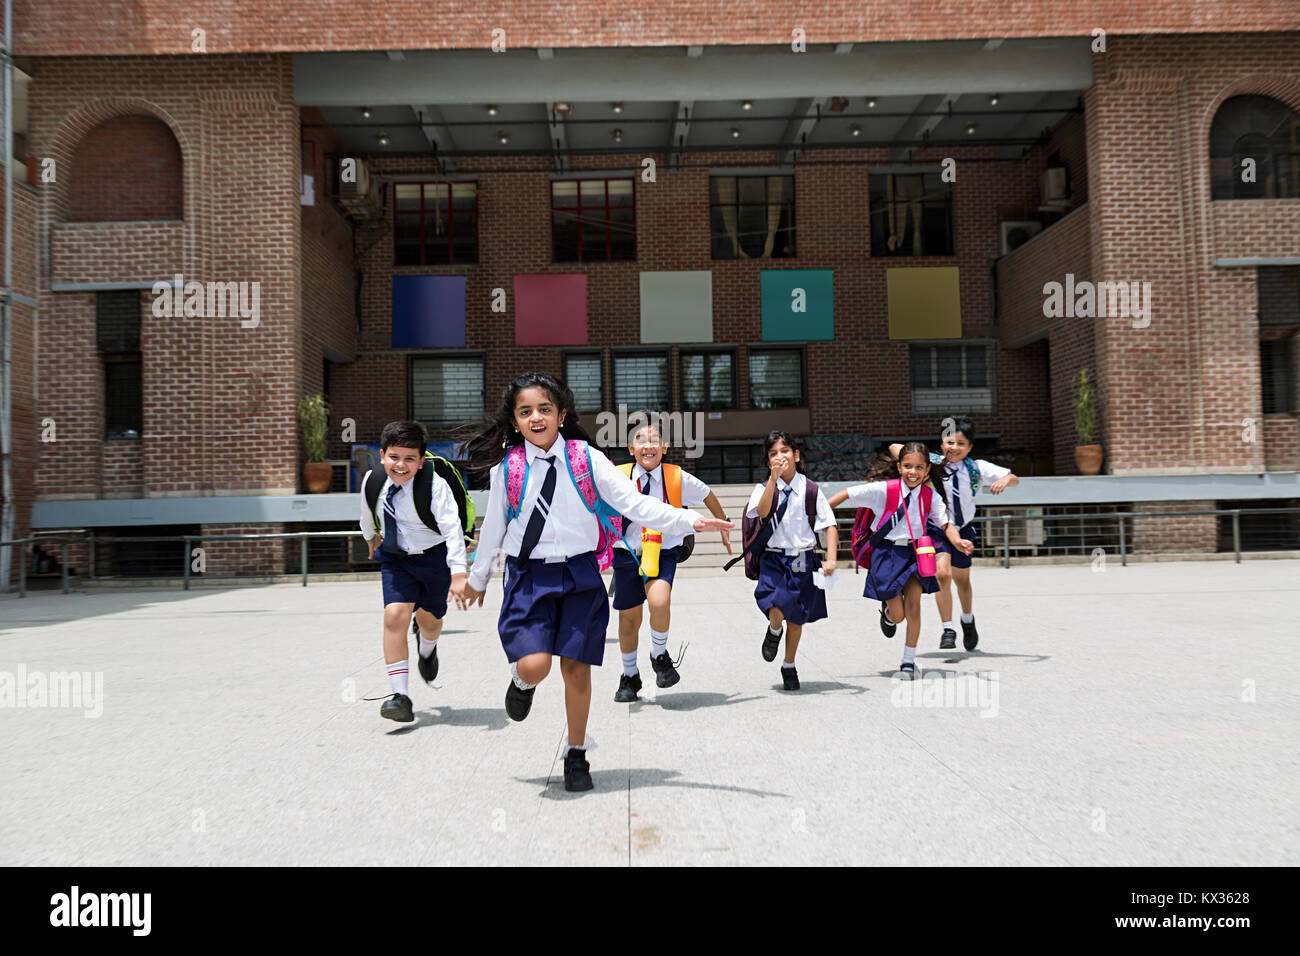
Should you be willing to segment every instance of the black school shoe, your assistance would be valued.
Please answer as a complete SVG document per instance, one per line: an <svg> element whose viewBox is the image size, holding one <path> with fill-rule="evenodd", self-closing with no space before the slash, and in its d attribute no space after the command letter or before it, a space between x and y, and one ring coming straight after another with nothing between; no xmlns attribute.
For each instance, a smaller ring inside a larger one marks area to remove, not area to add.
<svg viewBox="0 0 1300 956"><path fill-rule="evenodd" d="M511 678L505 697L505 708L509 717L516 721L523 721L529 714L536 686L526 690L521 690Z"/></svg>
<svg viewBox="0 0 1300 956"><path fill-rule="evenodd" d="M781 672L785 691L799 691L801 686L798 677L796 668L792 667L788 668L782 667Z"/></svg>
<svg viewBox="0 0 1300 956"><path fill-rule="evenodd" d="M897 624L889 622L887 618L887 605L882 601L880 613L880 628L885 637L891 638L895 635L897 628Z"/></svg>
<svg viewBox="0 0 1300 956"><path fill-rule="evenodd" d="M417 644L418 670L421 677L426 683L431 685L438 674L439 668L439 664L436 645L427 659L419 655L419 649L418 645L419 639L417 635Z"/></svg>
<svg viewBox="0 0 1300 956"><path fill-rule="evenodd" d="M764 660L768 662L774 661L776 656L784 628L783 626L781 631L774 635L771 633L769 625L765 625L764 637L762 647L762 655Z"/></svg>
<svg viewBox="0 0 1300 956"><path fill-rule="evenodd" d="M570 748L566 753L564 763L565 791L575 792L592 790L594 785L591 777L589 764L585 757L585 749Z"/></svg>
<svg viewBox="0 0 1300 956"><path fill-rule="evenodd" d="M400 722L412 722L414 719L412 703L411 699L406 695L398 693L381 703L380 715L385 718Z"/></svg>
<svg viewBox="0 0 1300 956"><path fill-rule="evenodd" d="M651 663L656 675L656 683L659 688L668 688L679 682L680 676L666 651L658 657L651 657Z"/></svg>
<svg viewBox="0 0 1300 956"><path fill-rule="evenodd" d="M900 679L907 680L917 680L916 668L914 662L905 662L900 665L899 670L896 676Z"/></svg>
<svg viewBox="0 0 1300 956"><path fill-rule="evenodd" d="M626 703L636 701L638 693L642 688L641 678L639 674L629 676L625 674L621 675L619 687L614 697L615 702Z"/></svg>
<svg viewBox="0 0 1300 956"><path fill-rule="evenodd" d="M963 643L966 650L971 651L977 647L979 638L973 617L970 622L961 621L961 625L963 630Z"/></svg>
<svg viewBox="0 0 1300 956"><path fill-rule="evenodd" d="M956 643L956 634L954 630L950 628L945 628L942 633L940 645L940 649L955 649Z"/></svg>

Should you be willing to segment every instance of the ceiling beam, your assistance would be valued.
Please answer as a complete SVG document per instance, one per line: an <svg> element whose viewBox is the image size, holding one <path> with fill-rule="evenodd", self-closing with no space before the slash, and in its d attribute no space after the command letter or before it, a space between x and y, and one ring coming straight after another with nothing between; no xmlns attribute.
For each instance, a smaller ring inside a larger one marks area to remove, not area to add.
<svg viewBox="0 0 1300 956"><path fill-rule="evenodd" d="M550 104L542 104L542 108L545 112L549 131L549 139L554 155L557 172L565 173L569 170L568 144L567 135L563 117L555 113Z"/></svg>
<svg viewBox="0 0 1300 956"><path fill-rule="evenodd" d="M787 147L782 156L781 165L793 166L802 145L815 128L828 102L829 97L813 97L801 108L797 106L788 123L786 131L782 138Z"/></svg>
<svg viewBox="0 0 1300 956"><path fill-rule="evenodd" d="M688 143L690 124L690 113L694 106L694 101L680 101L676 104L668 148L669 162L669 169L680 169L684 154L683 150Z"/></svg>
<svg viewBox="0 0 1300 956"><path fill-rule="evenodd" d="M440 109L434 105L411 105L411 109L420 120L421 129L428 142L439 153L453 153L457 148L455 140L450 130L444 123ZM444 172L454 172L458 166L458 159L454 156L440 156L440 162Z"/></svg>

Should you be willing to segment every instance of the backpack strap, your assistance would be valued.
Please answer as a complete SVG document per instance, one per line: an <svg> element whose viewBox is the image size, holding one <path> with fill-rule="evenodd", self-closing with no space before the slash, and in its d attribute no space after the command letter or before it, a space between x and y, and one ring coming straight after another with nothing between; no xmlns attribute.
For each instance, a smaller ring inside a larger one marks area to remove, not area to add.
<svg viewBox="0 0 1300 956"><path fill-rule="evenodd" d="M601 497L595 483L590 461L590 451L588 443L579 439L565 439L565 447L570 476L585 505L596 517L601 529L616 538L623 537L623 519Z"/></svg>
<svg viewBox="0 0 1300 956"><path fill-rule="evenodd" d="M680 466L667 463L662 463L664 485L668 503L678 508L682 508L682 470Z"/></svg>
<svg viewBox="0 0 1300 956"><path fill-rule="evenodd" d="M505 472L507 496L506 513L507 523L519 515L521 501L527 478L529 467L526 450L522 444L509 447L502 465Z"/></svg>
<svg viewBox="0 0 1300 956"><path fill-rule="evenodd" d="M378 502L383 482L383 478L378 477L383 473L381 469L376 468L368 471L363 480L362 491L368 510L373 517L375 534L382 534L382 524L378 511Z"/></svg>
<svg viewBox="0 0 1300 956"><path fill-rule="evenodd" d="M968 456L964 461L970 482L972 498L977 494L981 481L980 471L977 463Z"/></svg>
<svg viewBox="0 0 1300 956"><path fill-rule="evenodd" d="M631 480L631 478L635 463L629 462L630 463L621 464L616 467Z"/></svg>
<svg viewBox="0 0 1300 956"><path fill-rule="evenodd" d="M886 481L886 502L878 524L874 530L877 534L881 531L897 509L901 496L901 478Z"/></svg>
<svg viewBox="0 0 1300 956"><path fill-rule="evenodd" d="M922 484L921 489L920 501L921 523L923 532L931 510L933 495L933 488L928 484Z"/></svg>
<svg viewBox="0 0 1300 956"><path fill-rule="evenodd" d="M431 453L426 451L424 460L420 468L415 474L412 480L412 490L413 502L418 515L425 526L436 534L442 535L431 507L432 491L435 468Z"/></svg>

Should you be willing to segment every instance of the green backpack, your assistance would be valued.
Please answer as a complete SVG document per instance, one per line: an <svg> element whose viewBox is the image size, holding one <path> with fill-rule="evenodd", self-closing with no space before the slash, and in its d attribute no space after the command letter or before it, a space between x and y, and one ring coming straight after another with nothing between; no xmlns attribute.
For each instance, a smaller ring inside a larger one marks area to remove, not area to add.
<svg viewBox="0 0 1300 956"><path fill-rule="evenodd" d="M447 482L456 500L463 534L467 547L471 542L476 519L475 505L467 490L461 475L452 462L425 450L425 462L413 479L414 485L412 491L414 504L421 520L430 530L445 537L450 535L440 529L431 508L432 476L435 472ZM381 464L370 471L364 481L362 490L368 508L374 519L375 533L383 533L382 522L378 508L379 496L387 475Z"/></svg>

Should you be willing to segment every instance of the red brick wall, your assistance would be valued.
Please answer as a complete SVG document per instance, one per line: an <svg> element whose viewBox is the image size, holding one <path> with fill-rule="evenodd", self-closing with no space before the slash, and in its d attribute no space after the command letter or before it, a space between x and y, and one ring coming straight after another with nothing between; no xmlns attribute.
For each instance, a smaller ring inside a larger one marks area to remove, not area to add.
<svg viewBox="0 0 1300 956"><path fill-rule="evenodd" d="M182 218L181 159L179 145L166 124L151 116L129 115L107 120L88 133L78 145L71 164L62 174L71 176L67 218L69 222L176 220Z"/></svg>
<svg viewBox="0 0 1300 956"><path fill-rule="evenodd" d="M204 549L205 573L210 575L283 574L286 539L265 540L204 540L197 545ZM202 525L201 533L207 535L270 534L285 532L283 524L231 525L232 524ZM298 542L290 542L295 548Z"/></svg>
<svg viewBox="0 0 1300 956"><path fill-rule="evenodd" d="M1217 551L1217 517L1213 515L1190 515L1185 517L1139 517L1131 519L1132 546L1135 553L1185 553ZM1186 501L1173 503L1141 503L1133 507L1135 511L1170 513L1215 509L1219 504L1214 501Z"/></svg>
<svg viewBox="0 0 1300 956"><path fill-rule="evenodd" d="M30 105L31 155L57 159L58 182L41 187L48 224L66 222L73 204L76 169L94 170L97 152L82 147L87 136L124 115L149 117L167 125L182 155L183 209L179 263L186 280L260 283L260 323L245 329L238 318L162 318L145 309L142 322L145 400L140 481L146 496L295 493L298 477L295 407L302 388L298 112L292 101L292 67L287 57L262 55L236 59L189 57L43 59L35 62ZM44 494L96 494L97 470L84 456L97 460L102 430L98 360L95 354L93 294L41 293L41 404L59 419L59 446L42 446L39 491ZM174 270L173 249L157 246L153 262L142 261L140 250L118 246L112 229L79 225L69 229L95 229L102 240L82 255L95 263L95 278L119 280L150 272L163 279Z"/></svg>
<svg viewBox="0 0 1300 956"><path fill-rule="evenodd" d="M924 40L954 38L1087 35L1098 26L1116 34L1296 29L1300 24L1295 5L1287 0L1253 0L1249 5L1222 0L1108 0L1084 6L1060 0L1014 5L972 4L958 0L901 0L887 5L835 0L807 7L780 1L720 9L708 0L681 0L666 9L629 0L518 0L447 6L430 18L428 4L408 0L358 6L350 0L302 0L288 5L262 4L237 8L224 0L112 0L92 4L79 0L16 0L14 7L18 55L190 53L193 28L206 30L208 54L299 50L487 48L493 27L505 28L508 47L573 47L717 44L789 44L793 27L805 28L809 43Z"/></svg>
<svg viewBox="0 0 1300 956"><path fill-rule="evenodd" d="M513 347L513 275L520 273L585 272L588 276L588 333L591 346L634 346L640 343L639 272L654 270L711 270L713 286L713 342L741 345L737 364L740 407L748 405L746 344L762 345L760 273L764 268L834 269L836 340L807 345L808 387L814 433L938 434L938 416L912 416L907 344L888 340L885 268L916 265L957 265L960 269L964 337L995 341L990 264L998 254L997 208L1021 201L1026 186L1023 164L1002 165L969 148L944 151L957 159L956 256L872 260L868 222L868 168L815 163L869 157L884 163L886 156L869 151L822 154L795 167L795 187L798 258L785 260L712 260L710 248L708 168L668 172L660 155L656 183L636 182L637 261L585 264L551 262L549 174L537 159L466 159L460 172L514 165L537 172L481 171L478 178L479 250L477 266L394 269L391 230L364 258L362 353L354 376L339 376L334 392L336 414L357 419L359 440L374 440L383 422L407 415L406 358L391 356L391 275L464 273L467 277L467 348L488 350L485 374L489 408L494 408L504 387L518 374L533 367L559 373L562 350ZM980 432L1000 433L1005 447L1041 450L1051 441L1045 349L995 350L996 414L977 416ZM758 153L693 155L692 161L730 167L774 164L777 157ZM639 167L640 155L575 159L575 169ZM490 312L491 289L504 287L512 300L508 314ZM376 161L376 171L416 171L419 159ZM675 348L673 396L680 393Z"/></svg>
<svg viewBox="0 0 1300 956"><path fill-rule="evenodd" d="M170 278L183 270L184 224L179 222L111 222L107 223L60 223L52 225L50 231L50 283L153 282Z"/></svg>
<svg viewBox="0 0 1300 956"><path fill-rule="evenodd" d="M1265 415L1262 420L1262 429L1258 432L1264 445L1265 469L1271 471L1293 471L1300 470L1300 415L1294 414Z"/></svg>
<svg viewBox="0 0 1300 956"><path fill-rule="evenodd" d="M1229 97L1244 93L1269 94L1300 110L1300 33L1246 36L1119 37L1110 42L1109 53L1094 55L1095 84L1086 95L1093 279L1151 282L1154 302L1150 327L1136 330L1128 318L1099 321L1096 327L1108 470L1113 473L1180 471L1255 471L1264 469L1264 443L1241 441L1241 420L1260 417L1259 367L1253 270L1215 267L1214 260L1226 255L1293 255L1300 246L1300 200L1210 202L1208 132L1217 106Z"/></svg>

